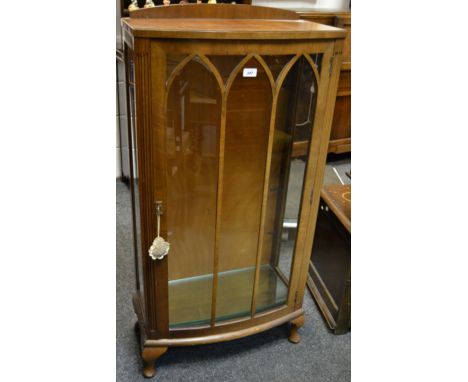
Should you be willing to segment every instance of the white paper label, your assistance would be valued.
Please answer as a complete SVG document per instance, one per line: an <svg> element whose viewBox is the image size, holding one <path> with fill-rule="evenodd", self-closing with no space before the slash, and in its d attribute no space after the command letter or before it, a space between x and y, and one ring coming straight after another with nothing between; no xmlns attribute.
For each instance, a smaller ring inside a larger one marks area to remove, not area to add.
<svg viewBox="0 0 468 382"><path fill-rule="evenodd" d="M244 68L243 71L243 77L256 77L257 75L257 68Z"/></svg>

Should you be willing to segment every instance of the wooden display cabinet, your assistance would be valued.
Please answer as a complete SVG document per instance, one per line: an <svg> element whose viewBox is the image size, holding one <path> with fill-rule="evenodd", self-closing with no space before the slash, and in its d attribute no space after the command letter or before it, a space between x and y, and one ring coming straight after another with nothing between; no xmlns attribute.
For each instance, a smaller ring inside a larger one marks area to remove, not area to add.
<svg viewBox="0 0 468 382"><path fill-rule="evenodd" d="M155 375L154 361L171 347L212 343L240 338L291 322L289 340L299 342L298 328L305 322L302 304L323 176L345 30L300 20L296 13L272 8L224 4L212 5L202 4L151 8L132 12L130 17L122 20L127 70L129 114L129 141L133 147L130 168L137 284L133 302L138 321L145 377ZM171 244L169 252L154 261L148 252L158 233Z"/></svg>

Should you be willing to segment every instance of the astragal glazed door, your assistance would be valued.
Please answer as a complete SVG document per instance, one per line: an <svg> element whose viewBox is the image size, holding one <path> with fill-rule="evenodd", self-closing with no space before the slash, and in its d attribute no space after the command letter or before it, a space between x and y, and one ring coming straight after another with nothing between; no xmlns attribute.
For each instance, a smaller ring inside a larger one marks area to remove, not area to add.
<svg viewBox="0 0 468 382"><path fill-rule="evenodd" d="M190 53L165 55L165 83L163 144L159 146L165 177L159 180L164 190L163 232L171 247L167 257L167 274L168 324L170 329L201 328L249 318L286 306L292 299L290 292L293 265L297 248L298 228L301 224L301 205L307 171L319 89L322 53L291 55L260 55L252 54L227 56Z"/></svg>

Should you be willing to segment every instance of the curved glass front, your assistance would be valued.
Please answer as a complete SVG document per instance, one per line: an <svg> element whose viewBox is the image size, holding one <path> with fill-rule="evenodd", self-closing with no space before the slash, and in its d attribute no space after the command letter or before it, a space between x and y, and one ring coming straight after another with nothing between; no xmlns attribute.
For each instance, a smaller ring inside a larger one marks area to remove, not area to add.
<svg viewBox="0 0 468 382"><path fill-rule="evenodd" d="M167 59L168 74L166 133L167 239L172 245L168 259L169 285L169 328L188 328L219 324L228 320L242 319L285 305L287 301L291 266L293 261L297 230L317 96L317 82L311 64L316 64L319 69L321 57L315 55L309 62L305 57L295 58L291 55L258 57L222 56L194 57L182 68L177 64L187 56L177 55ZM272 81L282 81L277 94L276 110L273 110L275 85ZM282 70L288 64L290 68L287 74ZM225 125L221 127L222 113L225 118Z"/></svg>

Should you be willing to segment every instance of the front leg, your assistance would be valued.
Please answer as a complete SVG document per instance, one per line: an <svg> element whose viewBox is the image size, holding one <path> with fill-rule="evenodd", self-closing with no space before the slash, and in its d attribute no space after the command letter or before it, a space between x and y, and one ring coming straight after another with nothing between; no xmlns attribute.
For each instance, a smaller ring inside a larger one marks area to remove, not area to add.
<svg viewBox="0 0 468 382"><path fill-rule="evenodd" d="M146 378L152 378L156 373L155 363L157 359L167 351L167 347L144 347L142 353L142 357L144 364L144 368L143 373Z"/></svg>
<svg viewBox="0 0 468 382"><path fill-rule="evenodd" d="M298 332L298 329L304 325L305 319L304 315L302 315L291 321L291 323L290 332L288 337L289 341L296 344L300 342L300 336Z"/></svg>

